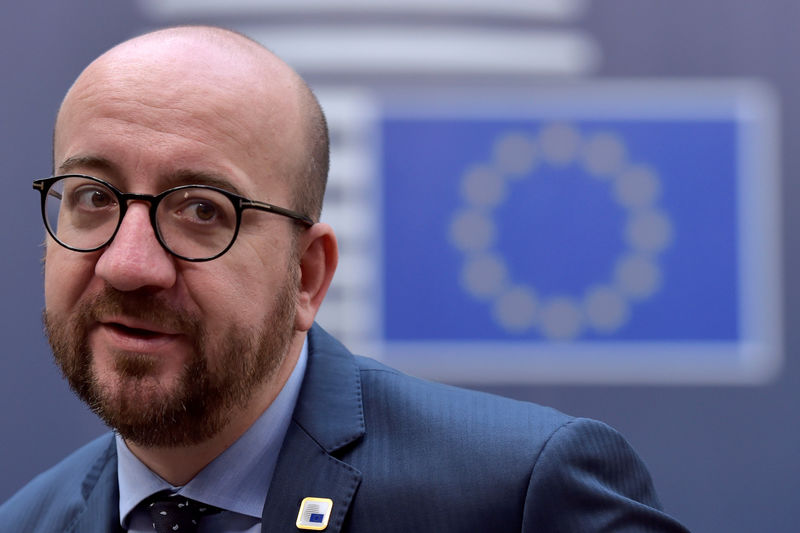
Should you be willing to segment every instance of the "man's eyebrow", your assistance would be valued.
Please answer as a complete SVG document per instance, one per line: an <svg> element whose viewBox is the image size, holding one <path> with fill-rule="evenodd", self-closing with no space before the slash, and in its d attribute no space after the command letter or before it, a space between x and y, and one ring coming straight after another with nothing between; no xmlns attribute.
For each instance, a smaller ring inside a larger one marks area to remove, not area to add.
<svg viewBox="0 0 800 533"><path fill-rule="evenodd" d="M66 158L57 168L57 174L64 174L72 172L77 168L86 168L107 171L113 171L115 167L111 161L105 158L99 156L85 155L79 155Z"/></svg>
<svg viewBox="0 0 800 533"><path fill-rule="evenodd" d="M212 172L189 169L179 169L161 177L166 189L182 185L204 185L216 187L242 196L242 192L227 178L223 175Z"/></svg>

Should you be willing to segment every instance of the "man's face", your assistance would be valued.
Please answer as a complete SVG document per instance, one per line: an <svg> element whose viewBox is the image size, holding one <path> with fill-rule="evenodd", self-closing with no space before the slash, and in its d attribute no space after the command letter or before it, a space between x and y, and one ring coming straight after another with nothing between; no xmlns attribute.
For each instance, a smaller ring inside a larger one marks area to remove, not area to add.
<svg viewBox="0 0 800 533"><path fill-rule="evenodd" d="M105 421L132 442L147 446L174 446L198 443L216 434L226 424L233 409L243 408L264 392L270 379L282 362L293 336L298 269L294 248L294 227L286 218L245 210L238 239L228 253L211 262L191 263L174 258L159 246L150 224L147 204L133 201L112 244L94 253L72 252L49 240L45 267L46 326L55 357L73 388ZM72 90L61 111L55 138L55 173L79 173L100 177L126 192L155 194L183 183L209 183L255 199L290 207L288 185L276 161L293 153L283 153L275 122L259 118L248 101L239 99L230 73L221 72L218 79L198 86L196 69L159 71L146 65L121 72L103 65L88 70Z"/></svg>

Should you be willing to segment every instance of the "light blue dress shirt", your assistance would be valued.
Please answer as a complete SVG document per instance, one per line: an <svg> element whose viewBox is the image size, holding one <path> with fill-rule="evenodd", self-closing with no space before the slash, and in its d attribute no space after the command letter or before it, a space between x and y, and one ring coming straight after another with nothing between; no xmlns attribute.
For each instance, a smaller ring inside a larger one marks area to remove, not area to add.
<svg viewBox="0 0 800 533"><path fill-rule="evenodd" d="M276 399L241 437L182 487L174 487L153 472L133 455L121 437L117 434L118 478L120 492L119 511L121 526L133 533L153 533L152 522L146 509L135 508L140 502L155 493L166 489L225 510L220 513L203 518L199 532L230 533L260 533L262 513L279 452L291 419L305 372L307 360L307 344L306 340L294 370Z"/></svg>

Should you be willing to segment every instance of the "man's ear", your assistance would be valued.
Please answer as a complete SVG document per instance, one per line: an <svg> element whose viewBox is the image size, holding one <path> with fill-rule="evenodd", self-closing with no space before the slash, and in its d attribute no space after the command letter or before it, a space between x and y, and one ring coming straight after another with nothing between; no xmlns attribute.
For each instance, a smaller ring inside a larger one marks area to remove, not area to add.
<svg viewBox="0 0 800 533"><path fill-rule="evenodd" d="M300 262L300 278L296 306L295 329L301 331L309 330L331 282L338 262L338 247L335 235L332 228L327 223L316 223L298 236L297 243Z"/></svg>

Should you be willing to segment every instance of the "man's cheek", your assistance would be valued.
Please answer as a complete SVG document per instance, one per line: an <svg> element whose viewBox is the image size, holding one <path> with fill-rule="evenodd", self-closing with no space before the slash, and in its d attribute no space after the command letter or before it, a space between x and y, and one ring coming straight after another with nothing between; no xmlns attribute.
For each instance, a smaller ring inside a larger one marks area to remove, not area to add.
<svg viewBox="0 0 800 533"><path fill-rule="evenodd" d="M87 254L63 250L70 256L66 257L59 251L48 251L44 277L45 301L47 309L59 312L66 312L74 308L83 295L93 290L93 257L83 257L86 256L95 256L95 254ZM103 283L97 283L99 287Z"/></svg>

